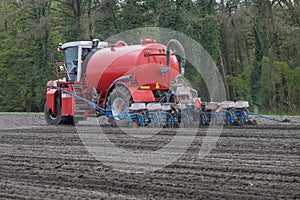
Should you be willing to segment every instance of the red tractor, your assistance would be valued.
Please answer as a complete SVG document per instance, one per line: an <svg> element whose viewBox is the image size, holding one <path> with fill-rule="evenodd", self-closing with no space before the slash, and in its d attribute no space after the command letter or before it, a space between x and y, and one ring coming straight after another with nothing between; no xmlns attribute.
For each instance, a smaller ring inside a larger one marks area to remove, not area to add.
<svg viewBox="0 0 300 200"><path fill-rule="evenodd" d="M127 126L145 126L149 125L160 126L177 126L183 119L188 117L189 121L198 121L197 118L190 120L193 115L187 114L183 114L184 109L192 106L194 110L201 107L200 99L197 96L197 92L188 86L183 78L184 73L185 55L182 45L176 40L170 40L166 46L158 43L154 40L150 39L143 39L139 45L128 45L123 41L119 41L114 44L110 44L106 42L100 42L99 40L71 42L60 45L58 49L64 53L64 63L56 63L56 72L59 79L47 82L47 87L45 111L45 118L47 123L51 125L57 125L63 123L72 123L75 121L83 120L92 115L97 116L106 115L113 126L117 126L121 122ZM178 47L182 54L179 63L174 52L170 50L171 45Z"/></svg>

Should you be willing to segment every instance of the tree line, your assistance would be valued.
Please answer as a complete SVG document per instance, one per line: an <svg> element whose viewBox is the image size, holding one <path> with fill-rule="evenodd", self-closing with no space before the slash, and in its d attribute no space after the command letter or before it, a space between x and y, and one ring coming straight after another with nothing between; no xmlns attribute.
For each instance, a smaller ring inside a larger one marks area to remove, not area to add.
<svg viewBox="0 0 300 200"><path fill-rule="evenodd" d="M185 34L200 43L208 52L216 63L224 79L228 100L236 100L243 99L249 101L252 107L259 108L262 113L277 113L300 114L300 1L286 0L135 0L0 0L0 83L1 87L0 96L0 111L42 111L45 100L46 84L48 80L55 79L55 75L49 69L49 57L51 52L55 52L59 43L80 40L90 40L96 38L103 40L111 36L130 29L146 27L159 27L171 29ZM187 76L204 100L209 100L205 85L199 75L193 75L193 67L187 66ZM62 59L58 53L57 60Z"/></svg>

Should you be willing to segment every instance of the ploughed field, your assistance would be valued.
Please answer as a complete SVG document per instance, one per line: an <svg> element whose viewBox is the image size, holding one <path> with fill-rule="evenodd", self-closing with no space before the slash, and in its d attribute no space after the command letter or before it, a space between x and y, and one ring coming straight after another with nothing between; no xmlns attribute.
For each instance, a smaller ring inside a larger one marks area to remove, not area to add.
<svg viewBox="0 0 300 200"><path fill-rule="evenodd" d="M165 167L161 164L160 169L153 171L135 172L134 170L122 171L117 169L106 160L95 159L85 146L75 126L62 126L52 127L45 124L43 115L0 115L0 199L111 199L215 199L275 199L300 199L300 118L293 118L291 123L279 123L264 121L257 126L233 127L224 127L217 141L216 145L206 157L198 158L203 139L207 133L207 127L199 128L193 141L187 150L183 152L179 159ZM125 151L154 151L167 145L177 134L176 129L163 129L154 136L147 138L148 130L140 129L135 129L135 134L140 134L140 137L128 136L118 129L105 127L103 129L107 138L119 148ZM192 129L184 130L185 138L193 137ZM181 145L171 151L177 152L183 150ZM124 163L119 164L129 163L134 166L134 162L124 159ZM90 134L90 126L85 130ZM143 165L152 165L147 162ZM95 131L91 134L98 135ZM100 140L99 145L104 145ZM119 153L120 157L125 156ZM81 129L80 134L84 134Z"/></svg>

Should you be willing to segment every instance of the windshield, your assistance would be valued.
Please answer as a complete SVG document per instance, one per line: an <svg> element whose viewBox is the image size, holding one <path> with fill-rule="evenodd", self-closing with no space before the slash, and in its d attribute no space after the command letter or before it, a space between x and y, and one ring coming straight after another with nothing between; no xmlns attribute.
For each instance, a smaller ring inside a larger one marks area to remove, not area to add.
<svg viewBox="0 0 300 200"><path fill-rule="evenodd" d="M65 61L66 67L69 73L71 73L74 68L77 68L78 64L78 47L70 47L66 49L65 50Z"/></svg>
<svg viewBox="0 0 300 200"><path fill-rule="evenodd" d="M75 81L77 76L78 60L78 47L70 47L64 50L65 56L65 63L67 70L68 74L67 79L69 81Z"/></svg>

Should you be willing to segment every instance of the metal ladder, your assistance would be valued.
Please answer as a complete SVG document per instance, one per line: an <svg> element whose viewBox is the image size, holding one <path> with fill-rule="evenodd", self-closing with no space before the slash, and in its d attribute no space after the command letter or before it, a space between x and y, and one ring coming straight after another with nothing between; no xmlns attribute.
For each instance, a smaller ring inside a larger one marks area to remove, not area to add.
<svg viewBox="0 0 300 200"><path fill-rule="evenodd" d="M77 119L84 119L88 117L94 117L95 115L95 111L92 107L88 105L88 103L78 98L75 98L75 104L76 110L74 114L74 117ZM80 84L74 84L73 87L73 91L76 95L91 101L92 100L92 96L90 92L86 91L85 90L84 86L83 86Z"/></svg>

